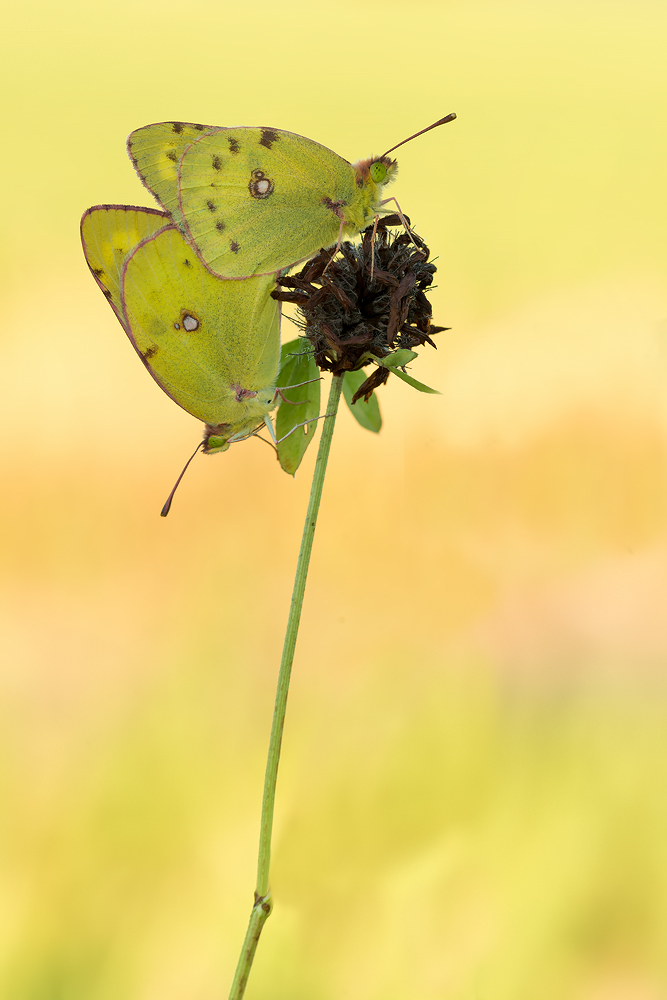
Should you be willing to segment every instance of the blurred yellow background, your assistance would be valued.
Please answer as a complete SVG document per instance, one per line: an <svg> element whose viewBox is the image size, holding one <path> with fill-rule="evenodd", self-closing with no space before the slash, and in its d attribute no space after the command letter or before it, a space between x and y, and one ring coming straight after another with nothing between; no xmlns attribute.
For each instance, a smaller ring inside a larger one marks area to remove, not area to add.
<svg viewBox="0 0 667 1000"><path fill-rule="evenodd" d="M351 160L381 151L452 110L459 119L401 149L395 194L439 259L433 319L454 328L421 354L412 372L444 395L422 396L396 380L379 393L385 424L379 438L364 431L343 411L336 432L297 653L279 786L272 884L277 905L262 937L247 996L253 1000L658 1000L667 998L667 544L666 7L657 0L331 3L128 2L101 5L65 0L16 5L0 42L4 129L2 259L2 563L0 996L13 1000L213 1000L226 996L252 900L261 787L276 673L313 457L292 481L255 441L193 464L166 522L157 513L201 428L153 385L87 271L79 245L78 217L92 203L152 204L125 155L124 137L137 126L166 119L282 127L309 136Z"/></svg>

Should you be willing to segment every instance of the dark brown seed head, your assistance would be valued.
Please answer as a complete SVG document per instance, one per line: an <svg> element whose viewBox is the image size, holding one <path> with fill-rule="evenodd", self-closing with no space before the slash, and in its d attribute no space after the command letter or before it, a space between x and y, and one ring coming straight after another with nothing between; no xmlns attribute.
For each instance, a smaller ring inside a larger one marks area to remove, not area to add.
<svg viewBox="0 0 667 1000"><path fill-rule="evenodd" d="M338 257L333 249L322 250L296 274L278 279L277 288L272 294L278 300L297 303L299 310L298 323L313 345L315 360L320 368L338 375L371 364L373 357L382 358L398 349L415 349L426 343L433 347L432 335L448 328L431 326L432 309L425 292L432 283L436 267L428 262L429 250L424 241L414 233L410 235L403 230L397 235L389 233L387 227L402 224L398 216L388 216L379 220L374 238L372 225L364 231L361 244L342 243ZM368 397L375 387L387 381L388 369L376 368L356 394Z"/></svg>

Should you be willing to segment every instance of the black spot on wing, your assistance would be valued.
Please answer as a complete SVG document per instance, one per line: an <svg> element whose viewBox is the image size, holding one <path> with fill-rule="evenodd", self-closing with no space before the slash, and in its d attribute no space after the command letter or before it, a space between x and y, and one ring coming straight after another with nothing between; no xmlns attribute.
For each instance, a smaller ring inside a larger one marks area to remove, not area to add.
<svg viewBox="0 0 667 1000"><path fill-rule="evenodd" d="M153 357L158 353L158 347L155 345L150 346L145 352L142 352L142 356L145 360L149 360Z"/></svg>
<svg viewBox="0 0 667 1000"><path fill-rule="evenodd" d="M209 199L209 200L206 201L206 206L208 210L212 213L216 211L217 211L217 207L213 201Z"/></svg>
<svg viewBox="0 0 667 1000"><path fill-rule="evenodd" d="M240 151L240 146L239 142L236 138L232 137L228 137L228 142L231 154L236 154Z"/></svg>
<svg viewBox="0 0 667 1000"><path fill-rule="evenodd" d="M172 125L172 129L174 133L178 134L182 133L184 127L183 123L179 122L174 122Z"/></svg>
<svg viewBox="0 0 667 1000"><path fill-rule="evenodd" d="M219 220L215 222L215 227L218 232L222 232L225 228L225 224L223 220Z"/></svg>
<svg viewBox="0 0 667 1000"><path fill-rule="evenodd" d="M185 266L190 267L191 267L191 262L189 259L185 258L183 262Z"/></svg>
<svg viewBox="0 0 667 1000"><path fill-rule="evenodd" d="M200 131L204 131L206 128L206 126L202 124L195 124L194 126L195 130Z"/></svg>
<svg viewBox="0 0 667 1000"><path fill-rule="evenodd" d="M113 300L113 296L112 292L108 289L107 288L103 288L103 293L108 300Z"/></svg>
<svg viewBox="0 0 667 1000"><path fill-rule="evenodd" d="M97 278L101 278L104 274L105 273L103 269L99 268L92 268L92 272Z"/></svg>
<svg viewBox="0 0 667 1000"><path fill-rule="evenodd" d="M259 144L270 150L273 143L277 142L280 138L278 133L270 129L262 129Z"/></svg>
<svg viewBox="0 0 667 1000"><path fill-rule="evenodd" d="M240 249L240 245L235 241L230 242L230 250L234 253L238 253Z"/></svg>
<svg viewBox="0 0 667 1000"><path fill-rule="evenodd" d="M172 151L168 151L166 154L167 159L168 159L173 162L176 163L178 159L176 152Z"/></svg>
<svg viewBox="0 0 667 1000"><path fill-rule="evenodd" d="M221 170L222 165L222 161L218 155L214 155L212 158L212 165L214 169L218 171Z"/></svg>

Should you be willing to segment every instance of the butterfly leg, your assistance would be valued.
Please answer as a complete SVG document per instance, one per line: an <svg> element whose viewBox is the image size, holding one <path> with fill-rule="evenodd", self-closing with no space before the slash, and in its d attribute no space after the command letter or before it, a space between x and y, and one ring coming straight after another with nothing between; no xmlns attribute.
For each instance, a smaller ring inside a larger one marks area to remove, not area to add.
<svg viewBox="0 0 667 1000"><path fill-rule="evenodd" d="M420 249L416 241L414 240L411 229L404 216L397 200L395 197L391 197L384 200L379 204L384 205L390 202L394 202L396 206L397 212L405 229L415 246Z"/></svg>
<svg viewBox="0 0 667 1000"><path fill-rule="evenodd" d="M266 426L268 429L273 441L275 442L275 434L268 414L264 416L262 423L250 431L242 430L231 436L227 440L229 445L247 440L254 436L258 436L260 431Z"/></svg>
<svg viewBox="0 0 667 1000"><path fill-rule="evenodd" d="M275 445L277 442L274 428L269 414L264 414L264 422L268 430L272 440Z"/></svg>
<svg viewBox="0 0 667 1000"><path fill-rule="evenodd" d="M321 377L317 379L314 379L288 386L276 389L275 398L279 397L284 402L290 405L301 405L309 400L291 401L284 396L283 389L287 390L316 382L321 381Z"/></svg>
<svg viewBox="0 0 667 1000"><path fill-rule="evenodd" d="M335 249L322 273L324 275L336 255L340 250L342 240L344 220L341 216L338 238Z"/></svg>
<svg viewBox="0 0 667 1000"><path fill-rule="evenodd" d="M254 437L275 448L276 440L274 429L269 417L268 413L264 418L262 423L250 431L245 431L239 432L228 439L229 445L247 440ZM260 432L265 426L268 428L272 441L270 442L260 436Z"/></svg>
<svg viewBox="0 0 667 1000"><path fill-rule="evenodd" d="M373 280L374 272L374 249L379 217L376 213L374 221L372 237L371 244L371 259L370 282L374 281Z"/></svg>
<svg viewBox="0 0 667 1000"><path fill-rule="evenodd" d="M292 401L286 398L281 390L276 390L276 397L279 397L281 400L283 402L290 405L301 405L305 402L307 402L307 400L296 401Z"/></svg>
<svg viewBox="0 0 667 1000"><path fill-rule="evenodd" d="M334 416L335 414L330 413L326 413L314 418L308 420L296 425L289 431L287 435L280 439L275 443L280 443L292 434L297 429L300 427L304 427L310 423L314 423L321 419L324 419L325 417Z"/></svg>

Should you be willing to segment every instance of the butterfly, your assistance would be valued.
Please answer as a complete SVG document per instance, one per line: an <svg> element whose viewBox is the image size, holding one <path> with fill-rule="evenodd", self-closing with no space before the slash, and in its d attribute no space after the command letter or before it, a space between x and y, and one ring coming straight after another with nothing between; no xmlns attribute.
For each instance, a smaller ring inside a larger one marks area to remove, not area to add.
<svg viewBox="0 0 667 1000"><path fill-rule="evenodd" d="M81 219L81 236L85 257L93 275L148 370L160 387L183 409L206 423L205 452L224 451L235 441L251 435L264 422L272 429L269 416L277 401L275 389L280 359L280 304L271 297L276 277L256 276L243 281L222 281L206 270L167 214L152 209L102 204L87 210Z"/></svg>
<svg viewBox="0 0 667 1000"><path fill-rule="evenodd" d="M136 129L128 138L128 153L143 183L153 193L211 274L230 279L272 274L309 258L320 248L340 243L344 235L356 235L384 211L383 191L396 175L397 163L386 154L352 164L328 148L298 134L270 127L218 127L179 122L162 122ZM457 117L450 114L422 132Z"/></svg>

